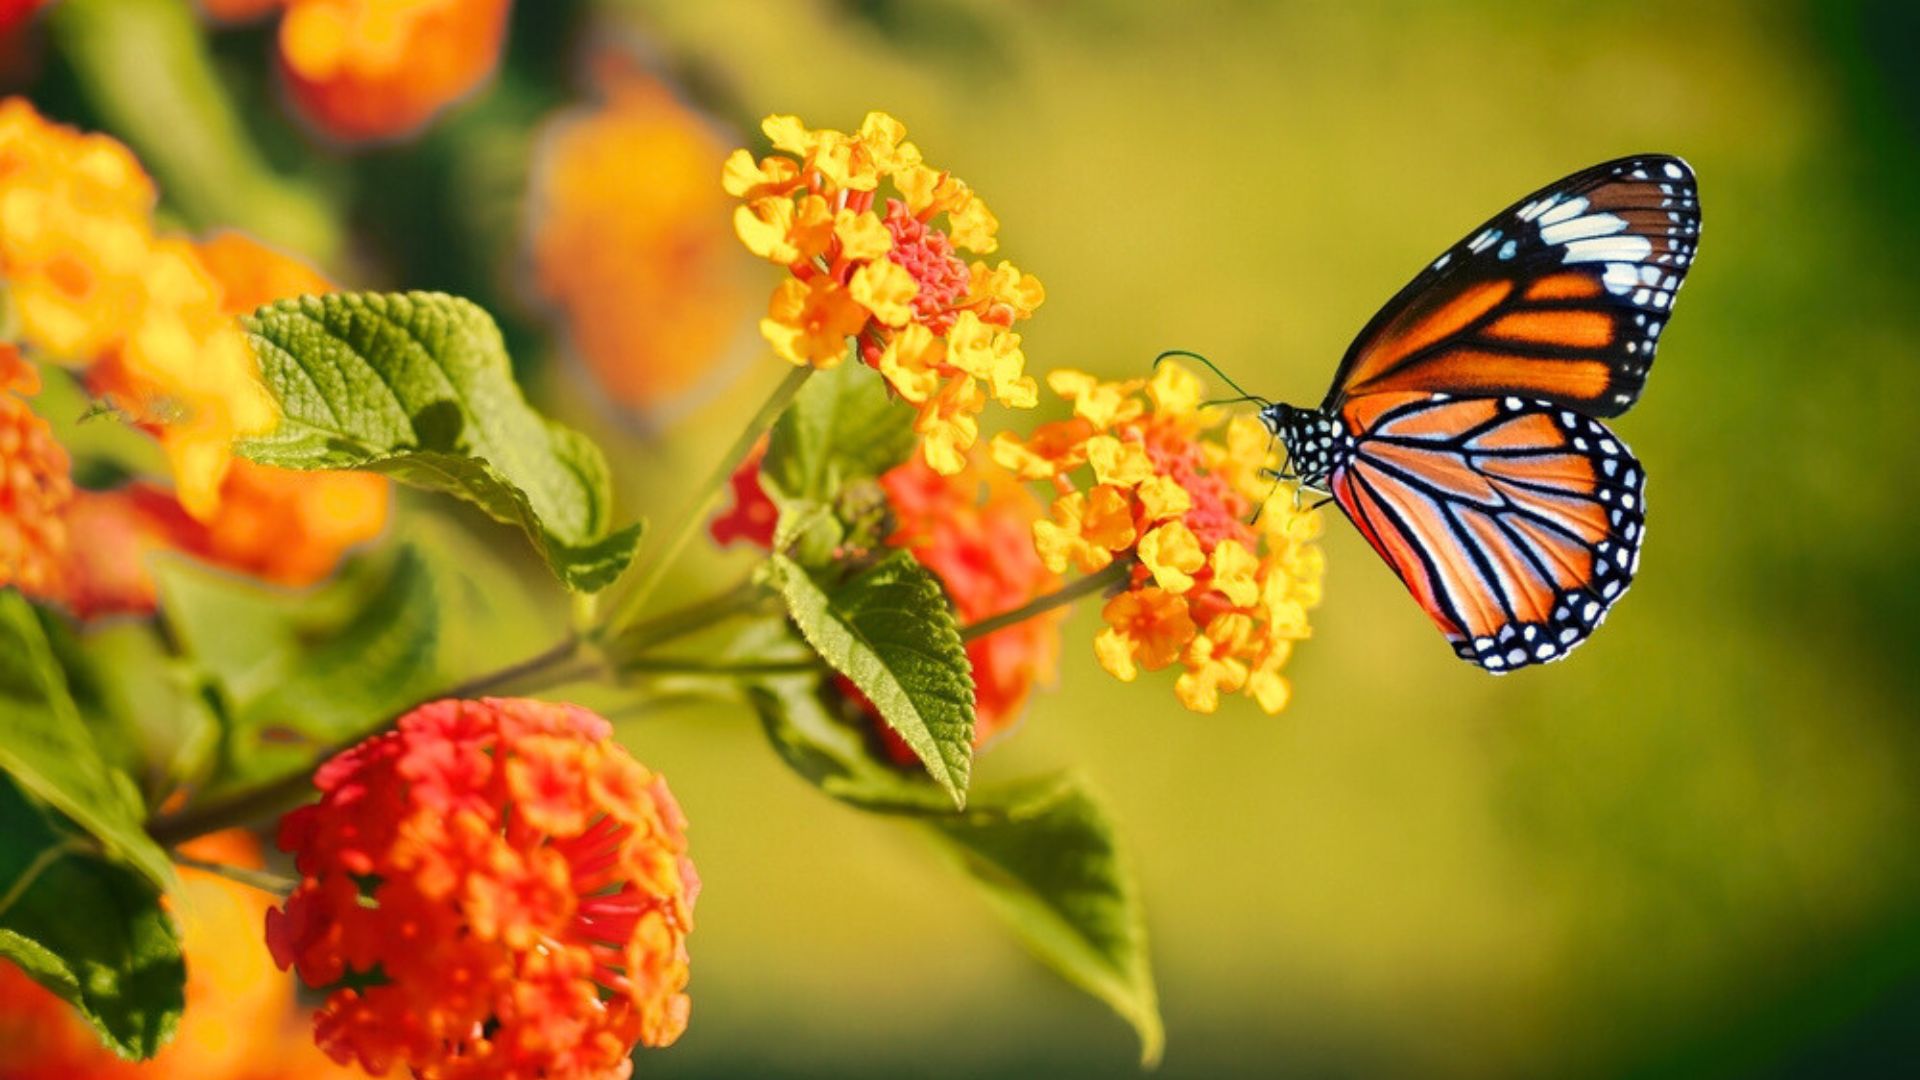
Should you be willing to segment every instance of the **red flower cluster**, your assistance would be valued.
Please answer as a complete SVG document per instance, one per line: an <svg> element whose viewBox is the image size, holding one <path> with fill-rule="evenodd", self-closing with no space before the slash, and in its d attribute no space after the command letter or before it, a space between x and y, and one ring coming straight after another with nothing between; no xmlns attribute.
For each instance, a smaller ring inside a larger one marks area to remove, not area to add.
<svg viewBox="0 0 1920 1080"><path fill-rule="evenodd" d="M1039 501L1012 475L973 459L958 475L944 476L918 457L880 477L895 524L887 544L907 549L939 578L962 623L973 623L1012 611L1058 587L1060 579L1044 565L1031 540L1032 528L1044 515ZM976 689L975 747L979 747L1016 722L1035 684L1050 678L1057 668L1063 609L1022 621L967 643ZM761 485L758 473L765 446L752 453L731 476L733 506L710 523L710 535L723 546L742 541L765 549L772 546L779 511ZM876 717L876 723L894 756L904 764L917 759ZM858 697L850 682L841 681L842 689Z"/></svg>
<svg viewBox="0 0 1920 1080"><path fill-rule="evenodd" d="M279 838L304 878L283 909L267 913L267 940L276 961L330 996L316 1018L316 1040L331 1056L381 1075L398 1064L427 1077L626 1077L633 1045L665 1046L682 1034L688 1017L686 937L699 884L685 853L685 820L664 782L613 743L607 721L579 707L520 700L434 702L403 717L395 730L374 737L330 760L314 777L323 798L284 817Z"/></svg>
<svg viewBox="0 0 1920 1080"><path fill-rule="evenodd" d="M942 476L917 458L881 477L897 527L887 543L907 549L940 579L964 625L1010 612L1057 588L1061 580L1042 563L1031 541L1032 526L1044 515L1041 504L1023 485L1003 471L974 462L958 476ZM1057 668L1064 609L1055 609L968 642L967 651L976 686L975 747L981 746L1016 722L1035 684L1051 678Z"/></svg>

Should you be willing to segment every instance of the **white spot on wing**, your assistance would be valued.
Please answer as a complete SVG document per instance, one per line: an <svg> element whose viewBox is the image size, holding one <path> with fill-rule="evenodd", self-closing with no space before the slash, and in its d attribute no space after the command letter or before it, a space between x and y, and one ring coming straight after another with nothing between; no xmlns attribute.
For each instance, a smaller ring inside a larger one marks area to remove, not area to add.
<svg viewBox="0 0 1920 1080"><path fill-rule="evenodd" d="M1598 261L1640 263L1652 254L1652 244L1648 237L1635 234L1623 234L1612 236L1575 240L1565 245L1564 263L1594 262Z"/></svg>
<svg viewBox="0 0 1920 1080"><path fill-rule="evenodd" d="M1551 224L1543 224L1540 231L1541 239L1548 244L1563 244L1571 241L1612 235L1623 232L1629 227L1629 223L1624 219L1612 214L1593 214Z"/></svg>

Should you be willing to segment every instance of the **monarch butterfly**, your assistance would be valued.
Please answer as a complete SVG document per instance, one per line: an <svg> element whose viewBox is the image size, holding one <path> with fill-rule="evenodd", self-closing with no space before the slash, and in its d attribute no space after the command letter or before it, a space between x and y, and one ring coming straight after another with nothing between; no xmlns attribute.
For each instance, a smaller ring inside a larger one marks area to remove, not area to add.
<svg viewBox="0 0 1920 1080"><path fill-rule="evenodd" d="M1260 419L1287 449L1287 479L1331 497L1399 577L1463 658L1493 673L1560 659L1587 639L1627 589L1637 569L1645 525L1645 475L1641 464L1601 420L1626 412L1639 398L1675 296L1696 254L1701 220L1694 174L1677 156L1639 155L1599 164L1558 181L1515 203L1433 261L1374 316L1350 346L1320 407L1302 408L1261 399Z"/></svg>

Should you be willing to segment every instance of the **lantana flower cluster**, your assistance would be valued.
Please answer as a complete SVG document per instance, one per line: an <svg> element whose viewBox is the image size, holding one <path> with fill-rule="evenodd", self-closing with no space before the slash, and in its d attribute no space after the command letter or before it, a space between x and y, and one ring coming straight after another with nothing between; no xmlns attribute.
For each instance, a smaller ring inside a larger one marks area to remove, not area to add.
<svg viewBox="0 0 1920 1080"><path fill-rule="evenodd" d="M965 182L926 163L900 121L874 111L853 135L830 129L810 130L793 116L770 115L761 125L777 153L757 161L746 150L736 150L722 170L725 190L745 203L735 211L735 231L752 252L791 271L776 289L760 329L778 354L795 364L830 369L846 356L850 339L900 396L920 409L916 424L927 464L944 475L958 473L978 435L978 418L989 396L1009 408L1033 407L1038 385L1026 374L1020 336L1010 328L1044 302L1041 283L1008 262L964 261L959 252L990 255L997 247L995 216Z"/></svg>
<svg viewBox="0 0 1920 1080"><path fill-rule="evenodd" d="M1178 663L1177 696L1189 710L1212 713L1225 693L1245 692L1269 715L1285 708L1291 689L1282 672L1294 642L1309 636L1307 610L1319 602L1323 569L1317 511L1299 508L1295 488L1277 486L1261 473L1273 464L1270 436L1254 417L1236 416L1220 431L1216 420L1201 409L1202 383L1178 364L1166 363L1150 378L1108 383L1074 370L1058 370L1047 376L1050 388L1073 403L1073 417L1039 426L1026 440L1005 432L992 441L995 461L1028 480L1050 480L1059 492L1046 519L1033 525L1034 545L1050 570L1096 573L1121 560L1128 568L1125 589L1107 601L1094 650L1104 668L1123 681ZM1251 511L1265 501L1256 525Z"/></svg>
<svg viewBox="0 0 1920 1080"><path fill-rule="evenodd" d="M633 1045L666 1046L683 1032L689 1015L687 939L699 882L686 855L685 820L665 783L613 742L607 721L576 706L510 699L442 700L406 714L395 728L334 757L314 775L322 799L283 818L278 843L292 854L303 880L282 909L268 913L267 936L275 961L328 996L316 1019L316 1042L337 1061L354 1061L378 1076L397 1066L434 1077L543 1076L553 1078L626 1076Z"/></svg>

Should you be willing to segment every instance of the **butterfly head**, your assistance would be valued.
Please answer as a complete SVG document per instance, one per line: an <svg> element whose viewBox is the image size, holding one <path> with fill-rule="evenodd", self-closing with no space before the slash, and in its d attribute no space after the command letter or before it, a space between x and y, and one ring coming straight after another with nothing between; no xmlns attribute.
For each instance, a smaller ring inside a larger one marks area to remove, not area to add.
<svg viewBox="0 0 1920 1080"><path fill-rule="evenodd" d="M1287 478L1297 480L1302 487L1326 493L1329 474L1352 453L1354 440L1340 419L1317 409L1302 409L1283 403L1272 403L1262 408L1259 415L1263 423L1285 446L1287 457Z"/></svg>

